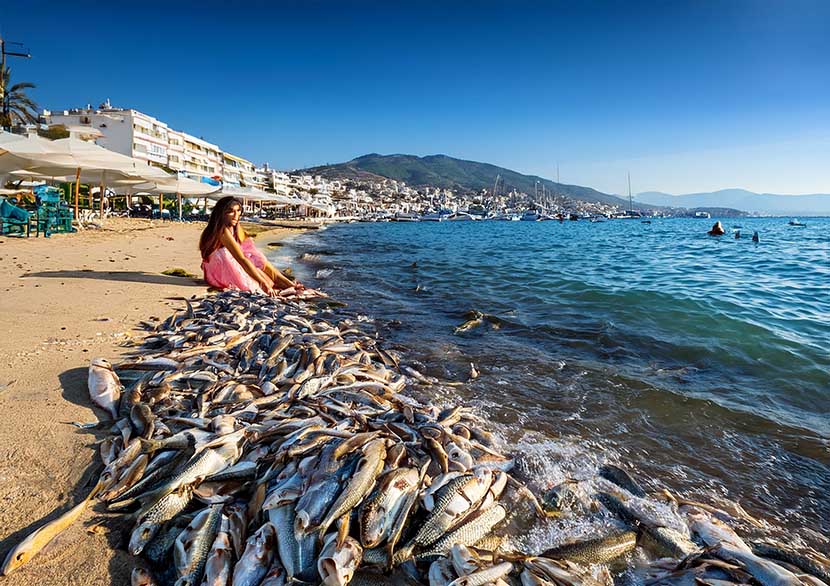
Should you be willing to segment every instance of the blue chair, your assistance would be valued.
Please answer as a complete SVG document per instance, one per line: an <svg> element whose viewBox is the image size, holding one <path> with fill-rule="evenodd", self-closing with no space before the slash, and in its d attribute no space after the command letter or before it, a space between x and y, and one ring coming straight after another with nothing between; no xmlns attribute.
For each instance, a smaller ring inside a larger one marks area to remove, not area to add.
<svg viewBox="0 0 830 586"><path fill-rule="evenodd" d="M72 212L62 197L63 192L56 188L43 185L37 186L34 190L38 203L36 224L37 236L42 230L46 237L54 232L73 232L72 221Z"/></svg>
<svg viewBox="0 0 830 586"><path fill-rule="evenodd" d="M9 203L3 198L0 202L0 234L5 235L11 235L16 233L20 236L30 237L30 214L25 210Z"/></svg>

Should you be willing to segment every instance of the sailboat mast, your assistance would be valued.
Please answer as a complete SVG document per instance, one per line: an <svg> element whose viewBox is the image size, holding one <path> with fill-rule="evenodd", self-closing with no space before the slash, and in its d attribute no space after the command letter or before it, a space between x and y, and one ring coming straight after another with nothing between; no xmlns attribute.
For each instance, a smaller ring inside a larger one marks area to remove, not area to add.
<svg viewBox="0 0 830 586"><path fill-rule="evenodd" d="M630 172L628 172L628 181L629 201L629 211L633 211L633 201L631 189Z"/></svg>

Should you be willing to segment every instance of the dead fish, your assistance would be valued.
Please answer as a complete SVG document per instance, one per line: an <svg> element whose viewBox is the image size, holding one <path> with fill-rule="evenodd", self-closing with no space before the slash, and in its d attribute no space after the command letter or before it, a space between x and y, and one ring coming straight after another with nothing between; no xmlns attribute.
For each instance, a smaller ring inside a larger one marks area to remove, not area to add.
<svg viewBox="0 0 830 586"><path fill-rule="evenodd" d="M605 464L599 470L598 475L626 490L635 496L640 497L645 497L646 493L627 471L613 464Z"/></svg>
<svg viewBox="0 0 830 586"><path fill-rule="evenodd" d="M338 546L336 532L327 536L317 562L318 571L324 586L344 586L349 583L362 559L363 549L357 541L350 537L346 537L342 545Z"/></svg>
<svg viewBox="0 0 830 586"><path fill-rule="evenodd" d="M88 372L88 388L90 396L93 402L104 409L111 415L113 419L117 419L118 415L118 405L123 387L111 364L105 358L95 358L91 362Z"/></svg>
<svg viewBox="0 0 830 586"><path fill-rule="evenodd" d="M130 586L156 586L156 582L148 570L140 567L135 567L131 573Z"/></svg>
<svg viewBox="0 0 830 586"><path fill-rule="evenodd" d="M245 550L234 568L231 586L257 586L263 579L275 556L277 536L274 526L267 521L256 533L249 538Z"/></svg>
<svg viewBox="0 0 830 586"><path fill-rule="evenodd" d="M564 544L545 551L540 556L553 559L563 559L586 564L607 563L634 549L636 545L637 534L631 530L622 533L581 541Z"/></svg>
<svg viewBox="0 0 830 586"><path fill-rule="evenodd" d="M77 520L87 507L91 499L97 495L100 489L100 485L98 483L84 500L56 519L39 528L29 535L21 542L9 551L0 570L0 575L6 576L25 564L46 546L49 542Z"/></svg>

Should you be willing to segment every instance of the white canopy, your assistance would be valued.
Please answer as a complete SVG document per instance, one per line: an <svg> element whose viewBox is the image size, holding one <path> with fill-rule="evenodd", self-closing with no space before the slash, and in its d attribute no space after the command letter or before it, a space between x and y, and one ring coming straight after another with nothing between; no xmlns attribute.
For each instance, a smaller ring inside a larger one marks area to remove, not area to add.
<svg viewBox="0 0 830 586"><path fill-rule="evenodd" d="M63 126L70 135L81 136L86 136L98 138L104 136L103 132L91 126L83 125L57 125L59 126Z"/></svg>
<svg viewBox="0 0 830 586"><path fill-rule="evenodd" d="M21 193L29 193L30 189L26 188L16 189L12 189L0 188L0 195L13 195Z"/></svg>
<svg viewBox="0 0 830 586"><path fill-rule="evenodd" d="M5 174L19 170L35 170L43 165L51 165L61 174L71 172L78 167L73 167L73 160L57 158L51 141L36 136L30 137L0 131L0 173Z"/></svg>
<svg viewBox="0 0 830 586"><path fill-rule="evenodd" d="M0 132L0 173L74 181L80 169L84 182L92 182L142 179L153 180L171 177L166 172L131 157L114 152L94 144L75 138L68 138L52 141L36 136L23 136Z"/></svg>
<svg viewBox="0 0 830 586"><path fill-rule="evenodd" d="M185 196L204 196L216 192L220 187L199 182L189 178L177 175L168 175L164 178L134 185L134 189L154 193L178 194Z"/></svg>
<svg viewBox="0 0 830 586"><path fill-rule="evenodd" d="M230 196L245 200L253 201L274 202L279 201L282 197L275 194L269 193L263 191L250 188L227 186L223 186L221 190L210 195L210 198L217 200L223 197Z"/></svg>

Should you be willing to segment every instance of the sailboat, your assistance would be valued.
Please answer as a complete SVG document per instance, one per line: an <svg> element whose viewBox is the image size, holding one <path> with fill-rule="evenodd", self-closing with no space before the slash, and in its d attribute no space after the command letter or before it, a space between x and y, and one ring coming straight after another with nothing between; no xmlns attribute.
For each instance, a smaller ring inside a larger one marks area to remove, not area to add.
<svg viewBox="0 0 830 586"><path fill-rule="evenodd" d="M628 174L628 187L629 205L629 209L625 212L624 219L635 219L640 218L642 214L638 211L633 210L633 198L631 189L630 172Z"/></svg>

